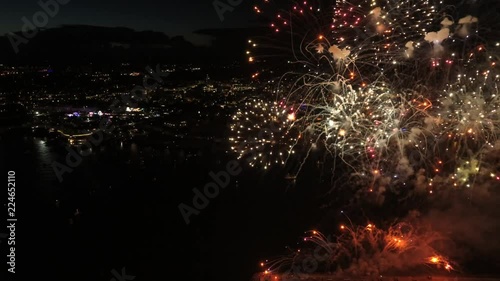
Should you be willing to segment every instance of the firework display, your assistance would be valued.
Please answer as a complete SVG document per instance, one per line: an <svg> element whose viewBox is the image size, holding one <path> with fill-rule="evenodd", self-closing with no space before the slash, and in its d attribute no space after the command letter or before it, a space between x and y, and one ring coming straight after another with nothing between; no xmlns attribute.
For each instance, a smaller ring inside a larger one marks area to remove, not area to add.
<svg viewBox="0 0 500 281"><path fill-rule="evenodd" d="M456 8L441 1L421 0L298 1L287 8L274 9L272 0L266 0L255 5L254 9L259 15L277 10L270 25L274 37L263 44L252 38L252 47L247 53L252 64L266 62L258 51L261 44L263 52L269 52L268 42L278 41L277 49L290 51L283 63L290 66L279 81L286 86L275 92L285 103L304 105L300 115L294 118L293 127L313 149L321 148L334 161L341 160L350 179L348 186L358 193L370 193L378 197L388 191L407 196L427 194L432 196L440 191L468 189L499 185L500 181L500 168L497 155L500 151L500 99L498 91L500 75L498 64L500 44L487 37L493 28L480 29L480 18L473 15L458 13ZM405 265L410 267L416 263L434 265L451 271L454 266L430 247L433 231L417 231L414 226L402 223L382 230L370 224L362 227L343 226L344 233L331 242L321 234L316 232L305 240L318 244L327 255L325 270L339 269L355 274L379 274L385 270L387 264L398 264L396 260L405 260ZM307 254L303 251L286 257L269 267L267 273L284 265L293 266ZM296 140L281 133L279 143L288 143L287 150L293 151ZM263 160L267 169L272 161ZM281 52L281 58L287 56L287 52Z"/></svg>
<svg viewBox="0 0 500 281"><path fill-rule="evenodd" d="M416 226L407 222L390 225L386 230L380 229L370 223L363 226L354 226L340 225L340 234L334 237L328 237L318 231L309 231L303 239L302 248L292 250L289 255L273 260L269 260L260 265L265 268L264 274L278 274L298 276L312 272L321 267L322 271L333 272L338 275L343 274L369 276L378 276L389 269L396 270L404 268L430 265L449 271L454 270L454 265L438 252L432 245L446 239L430 229ZM295 267L295 272L289 269Z"/></svg>
<svg viewBox="0 0 500 281"><path fill-rule="evenodd" d="M482 166L480 157L485 149L493 147L498 140L499 124L498 70L496 63L500 43L493 43L482 37L476 16L455 13L453 8L442 1L420 0L398 1L394 0L324 1L304 1L294 2L284 9L272 1L267 0L255 5L254 9L258 15L277 11L270 25L279 40L283 36L290 38L289 47L293 54L286 61L304 67L285 72L280 84L289 83L285 90L278 91L278 99L285 99L288 104L305 104L305 111L293 125L308 142L341 160L352 169L352 174L362 178L357 180L363 188L377 191L377 181L385 182L382 190L413 186L425 176L425 182L433 186L434 177L445 178L452 184L456 182L456 177L464 178L456 171L470 164L476 172L467 174L468 178L479 173ZM247 52L252 61L260 43L250 39L255 50Z"/></svg>

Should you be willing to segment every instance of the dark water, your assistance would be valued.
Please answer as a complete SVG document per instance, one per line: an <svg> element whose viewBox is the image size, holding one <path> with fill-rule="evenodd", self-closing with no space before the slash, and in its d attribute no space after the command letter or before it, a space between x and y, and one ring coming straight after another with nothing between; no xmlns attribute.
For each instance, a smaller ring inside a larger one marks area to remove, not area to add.
<svg viewBox="0 0 500 281"><path fill-rule="evenodd" d="M224 170L226 163L234 158L225 153L225 144L208 143L199 149L163 144L152 146L130 143L110 143L97 147L71 172L63 175L63 181L59 182L51 165L53 161L65 162L66 151L61 146L53 146L45 140L18 132L4 135L2 139L2 158L5 166L2 171L15 170L17 179L18 237L17 270L22 274L55 280L111 280L113 268L119 272L124 266L127 274L136 276L136 280L178 280L171 275L187 280L249 280L259 269L258 262L286 252L285 246L294 244L306 230L314 228L324 215L319 202L322 195L317 187L321 178L314 174L305 181L292 185L284 179L284 170L273 170L266 173L247 169L237 176L231 177L229 185L218 194L200 214L191 216L191 222L187 226L179 211L178 204L185 203L192 206L193 188L201 188L212 180L209 176L210 171L218 172Z"/></svg>

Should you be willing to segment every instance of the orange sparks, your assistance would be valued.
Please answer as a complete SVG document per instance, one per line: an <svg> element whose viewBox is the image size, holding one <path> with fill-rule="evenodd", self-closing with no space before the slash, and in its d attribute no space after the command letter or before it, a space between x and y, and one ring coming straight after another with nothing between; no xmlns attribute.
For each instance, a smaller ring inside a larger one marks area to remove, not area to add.
<svg viewBox="0 0 500 281"><path fill-rule="evenodd" d="M418 106L421 110L425 110L431 107L432 107L432 102L428 99L424 99L424 101L418 104ZM414 101L416 101L415 99Z"/></svg>

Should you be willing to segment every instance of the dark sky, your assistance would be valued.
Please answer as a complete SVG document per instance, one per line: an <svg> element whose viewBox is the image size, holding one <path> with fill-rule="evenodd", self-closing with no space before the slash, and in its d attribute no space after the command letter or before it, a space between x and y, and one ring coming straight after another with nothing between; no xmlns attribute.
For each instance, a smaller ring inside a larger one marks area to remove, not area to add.
<svg viewBox="0 0 500 281"><path fill-rule="evenodd" d="M146 30L160 31L170 36L181 35L195 44L208 44L208 38L192 33L196 30L208 28L230 28L251 26L256 19L251 9L252 1L246 1L235 7L233 11L224 13L224 20L221 21L213 5L213 0L142 0L138 1L128 0L70 0L66 5L60 5L60 10L54 17L50 18L47 27L53 27L65 24L80 24L113 27L121 26L132 28L139 31ZM31 22L34 14L42 9L39 5L37 0L15 0L2 3L2 14L0 28L0 35L9 32L19 31L23 25L21 18L26 16ZM227 4L227 0L219 0ZM40 0L46 2L55 0Z"/></svg>

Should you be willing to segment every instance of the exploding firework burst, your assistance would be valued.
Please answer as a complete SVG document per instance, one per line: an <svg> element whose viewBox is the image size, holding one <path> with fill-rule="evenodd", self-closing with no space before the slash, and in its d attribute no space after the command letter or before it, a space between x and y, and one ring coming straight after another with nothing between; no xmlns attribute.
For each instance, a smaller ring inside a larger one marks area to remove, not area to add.
<svg viewBox="0 0 500 281"><path fill-rule="evenodd" d="M493 148L500 135L500 115L499 111L500 101L498 94L498 76L488 77L490 72L486 71L481 74L477 73L469 78L464 74L459 74L456 82L450 85L439 95L428 119L428 125L435 136L436 141L432 150L427 153L439 160L440 168L436 167L435 171L442 177L449 178L453 186L463 186L470 187L476 175L480 174L483 150Z"/></svg>
<svg viewBox="0 0 500 281"><path fill-rule="evenodd" d="M469 86L461 81L465 80L472 81L477 79L475 76L470 78L460 74L457 82L444 91L442 95L439 99L439 104L436 108L438 112L436 113L437 117L435 121L437 125L436 130L436 134L449 139L454 142L469 149L478 150L471 147L475 144L484 145L490 145L497 140L500 129L500 114L499 110L500 102L497 81L489 79L481 79L484 81L478 86Z"/></svg>
<svg viewBox="0 0 500 281"><path fill-rule="evenodd" d="M429 265L440 269L449 271L454 270L455 265L437 251L434 245L448 239L426 227L417 227L414 223L402 222L393 225L384 230L370 223L364 226L354 226L340 225L340 234L334 237L328 237L318 231L310 231L307 236L303 238L303 247L292 251L289 255L261 264L265 269L264 274L287 274L329 272L336 271L337 274L346 274L352 276L377 276L388 273L425 267Z"/></svg>
<svg viewBox="0 0 500 281"><path fill-rule="evenodd" d="M304 138L308 138L318 147L322 147L336 159L340 159L352 169L354 174L366 179L365 186L373 189L371 181L385 174L390 174L393 180L403 180L408 173L404 169L408 169L409 155L418 153L422 161L426 154L420 148L418 143L425 139L425 135L430 133L421 128L431 102L413 92L398 92L390 90L385 83L375 84L355 90L352 86L343 82L336 81L325 83L319 83L309 89L317 97L310 99L321 101L308 105L308 109L298 125L305 127Z"/></svg>
<svg viewBox="0 0 500 281"><path fill-rule="evenodd" d="M245 159L253 167L260 167L264 169L268 169L275 165L284 165L290 155L294 153L293 146L297 143L299 135L294 128L294 123L296 120L296 109L290 106L285 105L284 101L276 102L267 102L262 100L254 99L253 100L245 102L243 107L238 110L232 118L231 132L234 134L230 137L231 149L238 155L238 159Z"/></svg>

